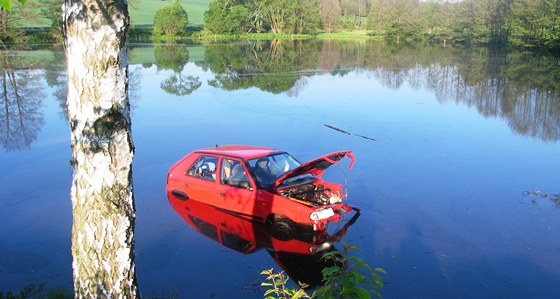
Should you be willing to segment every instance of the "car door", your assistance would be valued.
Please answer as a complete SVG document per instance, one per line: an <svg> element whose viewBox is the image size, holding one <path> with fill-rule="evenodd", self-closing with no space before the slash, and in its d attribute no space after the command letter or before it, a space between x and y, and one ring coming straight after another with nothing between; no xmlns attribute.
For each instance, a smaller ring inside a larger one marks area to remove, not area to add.
<svg viewBox="0 0 560 299"><path fill-rule="evenodd" d="M217 167L219 158L216 156L206 155L202 155L191 165L189 167L185 173L184 186L189 197L199 201L211 204L215 199L217 197L215 189L218 184L217 177Z"/></svg>
<svg viewBox="0 0 560 299"><path fill-rule="evenodd" d="M259 216L255 208L255 203L256 185L249 175L245 163L241 160L230 158L222 158L220 165L218 190L218 200L216 206L236 213L249 218L258 218Z"/></svg>

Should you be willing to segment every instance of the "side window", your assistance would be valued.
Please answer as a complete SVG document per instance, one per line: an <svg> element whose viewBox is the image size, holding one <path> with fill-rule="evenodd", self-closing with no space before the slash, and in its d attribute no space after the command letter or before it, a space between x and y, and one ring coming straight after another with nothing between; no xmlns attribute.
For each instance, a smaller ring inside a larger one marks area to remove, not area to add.
<svg viewBox="0 0 560 299"><path fill-rule="evenodd" d="M228 185L250 189L249 179L244 167L240 161L227 159L223 159L222 162L221 177L221 182Z"/></svg>
<svg viewBox="0 0 560 299"><path fill-rule="evenodd" d="M211 181L215 181L216 177L216 166L218 161L218 157L208 156L202 156L194 162L189 169L186 174L192 176L200 178Z"/></svg>

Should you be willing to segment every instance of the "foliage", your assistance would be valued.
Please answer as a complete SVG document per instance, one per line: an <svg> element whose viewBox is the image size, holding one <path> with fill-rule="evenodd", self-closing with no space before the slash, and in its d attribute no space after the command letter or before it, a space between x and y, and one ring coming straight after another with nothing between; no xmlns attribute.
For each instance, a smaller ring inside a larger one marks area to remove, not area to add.
<svg viewBox="0 0 560 299"><path fill-rule="evenodd" d="M236 34L243 32L248 32L250 29L249 12L247 8L241 4L234 1L220 0L212 0L210 4L209 9L205 12L204 17L205 25L207 30L213 33Z"/></svg>
<svg viewBox="0 0 560 299"><path fill-rule="evenodd" d="M511 45L529 48L539 48L560 50L560 4L558 1L546 0L541 1L517 0L511 5L511 17L507 19L506 28L510 33L508 41Z"/></svg>
<svg viewBox="0 0 560 299"><path fill-rule="evenodd" d="M0 10L6 9L5 10L9 12L10 12L13 6L13 1L11 0L0 0ZM28 1L26 0L18 0L19 3L24 4Z"/></svg>
<svg viewBox="0 0 560 299"><path fill-rule="evenodd" d="M320 8L320 0L298 0L299 5L296 11L296 17L295 32L300 33L317 33L319 30L321 25Z"/></svg>
<svg viewBox="0 0 560 299"><path fill-rule="evenodd" d="M162 5L165 1L159 0L133 0L135 2L129 1L129 10L131 21L133 25L149 25L153 24L155 13ZM210 0L189 0L187 1L180 1L181 4L188 13L189 15L189 25L200 26L204 24L203 16L209 5Z"/></svg>
<svg viewBox="0 0 560 299"><path fill-rule="evenodd" d="M62 16L63 14L61 5L59 0L47 0L41 10L42 15L46 18L51 22L50 26L50 30L52 35L56 40L61 41L64 39L63 32L63 20Z"/></svg>
<svg viewBox="0 0 560 299"><path fill-rule="evenodd" d="M188 15L185 9L181 6L177 0L176 0L171 3L160 8L156 13L154 18L153 29L153 35L157 37L162 35L177 36L184 35L187 31L188 19Z"/></svg>
<svg viewBox="0 0 560 299"><path fill-rule="evenodd" d="M251 1L231 0L212 0L204 16L205 23L205 27L209 32L217 34L230 34L270 32L273 33L287 33L292 34L306 32L316 32L320 24L318 5L318 0L257 0Z"/></svg>
<svg viewBox="0 0 560 299"><path fill-rule="evenodd" d="M296 16L295 12L297 11L298 6L298 2L295 0L263 0L265 20L269 27L272 33L295 33Z"/></svg>
<svg viewBox="0 0 560 299"><path fill-rule="evenodd" d="M49 290L46 290L46 282L36 284L31 284L14 293L10 291L6 292L0 292L0 299L20 299L35 298L60 299L68 299L73 298L73 294L61 288Z"/></svg>
<svg viewBox="0 0 560 299"><path fill-rule="evenodd" d="M40 284L31 284L25 287L16 293L13 293L9 291L8 292L4 294L5 293L0 292L0 299L23 299L38 295L38 294L42 293L45 288L46 283L42 283Z"/></svg>
<svg viewBox="0 0 560 299"><path fill-rule="evenodd" d="M325 253L322 258L326 263L330 265L322 270L323 280L324 285L320 287L309 296L305 290L306 285L300 285L299 288L287 287L289 279L283 272L277 273L270 269L260 273L267 276L266 280L271 282L264 282L260 285L268 288L264 294L265 299L284 298L327 298L331 299L344 298L371 298L371 296L380 297L384 284L380 274L387 274L384 270L380 268L373 269L364 261L357 257L349 255L349 251L358 249L354 246L348 245L344 247L342 255L336 250Z"/></svg>
<svg viewBox="0 0 560 299"><path fill-rule="evenodd" d="M321 298L370 298L372 294L377 297L381 297L381 291L383 288L383 280L379 274L385 274L384 270L380 268L373 269L364 261L357 257L349 255L349 250L353 250L358 249L354 246L349 245L344 247L342 256L336 252L328 252L323 258L333 263L333 266L323 269L324 285L314 292L314 296Z"/></svg>
<svg viewBox="0 0 560 299"><path fill-rule="evenodd" d="M273 268L268 270L263 270L260 274L267 276L266 280L271 282L264 282L260 285L268 288L263 295L265 299L285 299L289 298L293 299L304 298L312 298L304 291L305 285L300 285L300 288L298 289L287 286L289 279L289 277L285 275L283 271L278 273L274 272Z"/></svg>

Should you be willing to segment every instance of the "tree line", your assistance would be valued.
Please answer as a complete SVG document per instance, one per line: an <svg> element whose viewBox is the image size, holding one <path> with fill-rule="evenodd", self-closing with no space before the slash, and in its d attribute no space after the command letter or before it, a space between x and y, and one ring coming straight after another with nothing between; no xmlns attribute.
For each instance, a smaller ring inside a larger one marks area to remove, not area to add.
<svg viewBox="0 0 560 299"><path fill-rule="evenodd" d="M505 46L560 52L560 0L355 0L211 0L208 9L205 13L203 31L212 34L222 34L235 35L250 33L314 34L347 30L366 30L370 35L398 42L402 41L426 43L439 43L470 46L474 45ZM59 3L55 0L45 0L39 10L33 8L41 4L36 1L29 1L25 8L9 14L3 8L0 17L0 35L3 41L9 41L19 37L10 25L19 19L29 17L29 11L39 12L51 24L45 24L56 41L62 40L62 20ZM188 4L180 5L175 1L161 8L154 19L154 36L169 35L187 35L188 16L183 7L188 8Z"/></svg>
<svg viewBox="0 0 560 299"><path fill-rule="evenodd" d="M266 32L291 34L329 32L341 30L368 30L374 35L397 41L441 43L449 43L465 45L507 45L556 51L560 50L560 0L464 0L460 1L440 0L423 1L417 0L212 0L204 16L205 28L212 33L223 34L233 34Z"/></svg>

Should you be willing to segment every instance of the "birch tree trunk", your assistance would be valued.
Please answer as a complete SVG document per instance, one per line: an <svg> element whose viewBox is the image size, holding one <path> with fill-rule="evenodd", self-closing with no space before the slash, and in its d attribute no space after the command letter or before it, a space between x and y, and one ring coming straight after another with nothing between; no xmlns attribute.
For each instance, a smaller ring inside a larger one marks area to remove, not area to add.
<svg viewBox="0 0 560 299"><path fill-rule="evenodd" d="M131 137L131 126L128 94L126 50L126 36L129 24L127 0L66 0L64 14L66 37L68 92L67 103L71 133L73 176L71 195L73 212L72 243L74 292L76 298L134 298L139 296L136 281L134 261L134 229L135 211L132 182L132 162L134 149Z"/></svg>

